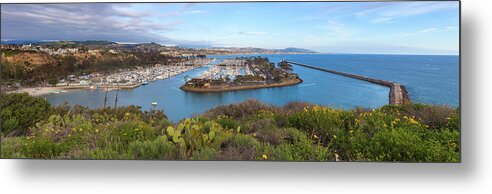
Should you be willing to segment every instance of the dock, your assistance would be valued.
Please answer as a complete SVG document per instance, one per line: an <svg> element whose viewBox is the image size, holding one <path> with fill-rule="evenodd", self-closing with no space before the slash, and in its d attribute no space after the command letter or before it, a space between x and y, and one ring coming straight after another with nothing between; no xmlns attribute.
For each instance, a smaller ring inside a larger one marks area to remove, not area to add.
<svg viewBox="0 0 492 194"><path fill-rule="evenodd" d="M396 82L394 82L378 79L368 77L354 74L337 71L323 68L295 62L283 60L286 62L290 64L301 66L322 71L351 78L352 78L368 82L391 88L390 89L389 96L389 104L397 105L407 103L411 102L410 101L410 99L406 90L404 86Z"/></svg>

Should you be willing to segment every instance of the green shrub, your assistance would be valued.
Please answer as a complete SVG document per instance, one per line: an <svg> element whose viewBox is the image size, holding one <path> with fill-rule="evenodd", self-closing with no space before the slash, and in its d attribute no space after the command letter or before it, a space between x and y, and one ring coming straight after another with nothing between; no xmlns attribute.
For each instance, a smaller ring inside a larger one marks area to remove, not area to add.
<svg viewBox="0 0 492 194"><path fill-rule="evenodd" d="M457 113L457 111L451 107L447 106L429 105L417 103L413 104L393 105L387 105L379 108L380 111L391 115L400 117L400 120L404 116L411 117L425 125L427 125L430 129L434 130L438 130L447 127L451 117Z"/></svg>
<svg viewBox="0 0 492 194"><path fill-rule="evenodd" d="M45 138L39 137L32 140L25 141L24 145L21 149L21 153L27 158L44 158L48 159L51 158L55 158L64 152L68 152L69 148L66 144L53 142L52 140Z"/></svg>
<svg viewBox="0 0 492 194"><path fill-rule="evenodd" d="M235 136L231 139L231 144L232 146L250 148L254 148L258 146L259 146L259 142L254 138L248 135L245 135L239 134Z"/></svg>
<svg viewBox="0 0 492 194"><path fill-rule="evenodd" d="M115 125L110 129L110 137L118 140L118 142L123 144L127 146L130 142L138 140L143 141L149 139L153 139L157 136L155 135L161 133L147 124L142 122L125 121L127 122L122 122Z"/></svg>
<svg viewBox="0 0 492 194"><path fill-rule="evenodd" d="M47 100L43 98L39 97L32 97L25 93L12 93L8 94L2 93L0 96L0 119L2 123L0 124L2 131L4 135L25 135L29 134L29 128L34 126L38 122L47 117L51 107Z"/></svg>
<svg viewBox="0 0 492 194"><path fill-rule="evenodd" d="M218 157L219 160L251 160L255 159L258 151L257 150L260 145L260 143L252 137L247 135L239 134L238 134L229 140L221 151L220 155Z"/></svg>
<svg viewBox="0 0 492 194"><path fill-rule="evenodd" d="M305 109L303 111L293 114L289 116L289 126L299 129L313 136L315 135L326 145L330 140L333 136L339 133L345 133L355 125L355 115L353 112L334 109L326 107L317 106L313 106Z"/></svg>
<svg viewBox="0 0 492 194"><path fill-rule="evenodd" d="M415 125L413 126L406 126L382 129L371 135L365 133L361 130L356 130L347 138L348 143L344 144L339 144L337 148L343 151L343 160L354 161L384 161L407 162L438 162L440 161L455 162L459 161L459 157L458 142L459 136L458 132L444 131L440 132L430 131L421 126Z"/></svg>
<svg viewBox="0 0 492 194"><path fill-rule="evenodd" d="M218 117L216 120L216 122L220 124L223 128L228 129L236 129L239 125L239 123L234 119L226 117Z"/></svg>
<svg viewBox="0 0 492 194"><path fill-rule="evenodd" d="M295 145L291 144L281 144L276 147L274 153L271 158L274 160L280 160L287 161L285 160L294 161L326 161L331 160L331 156L329 154L328 148L321 146L316 146L309 144L299 144Z"/></svg>
<svg viewBox="0 0 492 194"><path fill-rule="evenodd" d="M357 109L351 110L341 110L305 104L292 104L277 108L252 101L236 105L228 105L210 112L212 116L183 119L180 123L173 125L162 112L146 112L135 106L114 109L104 108L91 110L86 107L62 105L51 110L47 109L47 115L38 122L28 127L27 136L15 137L10 136L15 133L12 127L22 124L15 116L2 121L2 127L7 126L11 132L7 134L3 133L1 139L1 158L52 158L75 159L137 159L230 160L285 160L308 161L394 161L417 162L458 162L460 150L459 133L460 119L458 110L444 107L415 104L398 106L390 105L374 110ZM13 111L7 112L2 109L4 115L12 115Z"/></svg>
<svg viewBox="0 0 492 194"><path fill-rule="evenodd" d="M304 109L308 107L313 106L313 104L306 102L299 102L293 101L295 102L290 102L283 106L281 110L284 114L287 114L300 112L304 110Z"/></svg>
<svg viewBox="0 0 492 194"><path fill-rule="evenodd" d="M110 148L104 148L106 149L101 148L97 148L93 150L84 150L84 151L81 157L83 159L105 160L112 159L131 159L130 156L124 155L117 151Z"/></svg>
<svg viewBox="0 0 492 194"><path fill-rule="evenodd" d="M277 128L276 126L272 126L271 128L261 129L254 134L256 138L262 142L267 142L273 145L278 145L282 143L286 137L286 132L282 129Z"/></svg>
<svg viewBox="0 0 492 194"><path fill-rule="evenodd" d="M1 151L1 158L24 158L24 154L21 154L21 149L24 144L25 140L25 137L11 137L7 138L1 137L0 143L2 144L0 145Z"/></svg>
<svg viewBox="0 0 492 194"><path fill-rule="evenodd" d="M164 160L173 160L177 159L177 155L178 151L174 144L171 142L167 141L167 137L159 137L153 140L139 141L134 141L129 144L129 155L132 156L131 159L138 159L155 160L159 159Z"/></svg>
<svg viewBox="0 0 492 194"><path fill-rule="evenodd" d="M204 115L210 118L216 118L220 116L227 116L227 117L236 119L241 118L247 117L255 114L262 110L276 111L277 109L276 107L270 106L253 99L250 99L243 102L237 104L225 105L218 106L207 111Z"/></svg>
<svg viewBox="0 0 492 194"><path fill-rule="evenodd" d="M206 147L204 147L198 150L193 151L192 156L189 158L192 160L216 160L218 153L218 151L212 148Z"/></svg>
<svg viewBox="0 0 492 194"><path fill-rule="evenodd" d="M303 132L295 128L286 128L285 130L286 134L286 138L285 138L287 142L292 144L305 143L311 142L311 139Z"/></svg>
<svg viewBox="0 0 492 194"><path fill-rule="evenodd" d="M455 131L459 131L460 129L460 124L461 126L460 119L460 114L458 110L457 110L448 118L446 118L448 121L447 125L444 127L447 129Z"/></svg>

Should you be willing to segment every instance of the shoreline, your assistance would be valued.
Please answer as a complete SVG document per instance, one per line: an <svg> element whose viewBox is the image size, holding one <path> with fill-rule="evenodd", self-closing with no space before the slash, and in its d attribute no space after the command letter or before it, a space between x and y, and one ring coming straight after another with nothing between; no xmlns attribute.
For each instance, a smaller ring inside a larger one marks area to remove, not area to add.
<svg viewBox="0 0 492 194"><path fill-rule="evenodd" d="M38 97L50 94L56 91L63 90L91 90L104 89L108 88L109 90L113 90L118 88L123 89L134 89L143 85L144 84L138 83L140 84L128 85L122 85L104 84L96 85L98 88L94 89L89 87L93 86L95 85L74 86L54 86L50 87L46 86L42 87L33 87L23 88L11 91L5 92L8 93L27 93L31 96ZM161 79L154 80L154 81L165 80L192 70L199 68L198 66L197 68L193 68L187 71L186 71Z"/></svg>
<svg viewBox="0 0 492 194"><path fill-rule="evenodd" d="M255 89L268 88L281 87L294 85L302 83L304 81L301 79L294 79L296 80L291 80L280 83L271 84L263 85L240 86L231 87L209 88L194 88L185 86L181 86L180 89L187 92L204 93L224 92L229 91L250 90Z"/></svg>
<svg viewBox="0 0 492 194"><path fill-rule="evenodd" d="M91 86L90 85L84 86L63 86L43 87L36 87L24 88L12 91L6 92L7 93L28 93L29 95L37 97L53 93L54 92L62 90L91 90L104 89L108 88L109 90L118 89L116 88L125 89L133 89L138 87L142 85L140 84L137 84L133 85L122 85L118 86L114 85L99 85L97 89L90 88Z"/></svg>

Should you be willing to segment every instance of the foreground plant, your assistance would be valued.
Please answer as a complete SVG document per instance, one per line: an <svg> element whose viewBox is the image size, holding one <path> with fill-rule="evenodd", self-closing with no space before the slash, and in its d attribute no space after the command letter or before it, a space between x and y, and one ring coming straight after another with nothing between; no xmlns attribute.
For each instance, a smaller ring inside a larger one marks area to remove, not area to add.
<svg viewBox="0 0 492 194"><path fill-rule="evenodd" d="M67 106L47 107L43 114L48 115L26 129L22 129L25 133L12 133L12 129L2 134L1 145L1 158L82 159L135 159L158 160L270 160L293 161L380 161L403 162L459 162L460 145L459 138L459 113L456 109L418 104L408 104L399 106L389 105L373 110L356 109L352 110L343 110L303 103L292 103L282 107L269 106L253 100L249 100L241 104L221 106L211 110L202 116L184 119L176 124L171 123L161 111L141 111L139 107L132 106L113 109L106 108L93 110L78 106L71 107ZM13 109L7 105L6 109Z"/></svg>

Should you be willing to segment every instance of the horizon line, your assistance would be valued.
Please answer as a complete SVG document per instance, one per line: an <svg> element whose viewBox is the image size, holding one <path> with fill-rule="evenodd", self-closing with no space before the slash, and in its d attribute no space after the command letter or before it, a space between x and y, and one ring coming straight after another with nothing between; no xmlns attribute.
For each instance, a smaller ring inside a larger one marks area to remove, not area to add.
<svg viewBox="0 0 492 194"><path fill-rule="evenodd" d="M47 40L25 39L0 39L0 42L3 44L4 41L28 41L51 42L75 41L100 41L113 42L117 44L126 44L130 45L135 44L146 44L153 43L157 44L161 46L172 47L177 47L200 50L201 49L226 48L254 48L272 50L278 49L294 48L310 50L316 52L311 54L354 54L377 55L412 55L445 56L460 56L460 51L457 52L459 53L439 54L415 53L371 53L349 52L342 52L324 51L320 51L313 49L301 47L291 46L280 48L267 48L263 47L245 46L201 46L201 48L193 48L193 46L180 45L172 44L165 44L152 41L142 42L126 42L106 40L94 40L96 39L90 40L91 39L83 40ZM24 43L19 43L20 46Z"/></svg>

